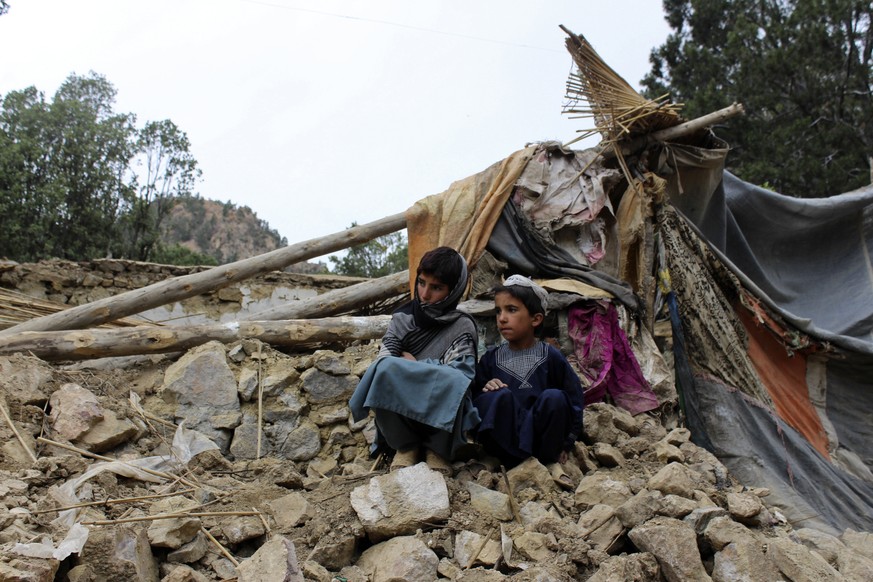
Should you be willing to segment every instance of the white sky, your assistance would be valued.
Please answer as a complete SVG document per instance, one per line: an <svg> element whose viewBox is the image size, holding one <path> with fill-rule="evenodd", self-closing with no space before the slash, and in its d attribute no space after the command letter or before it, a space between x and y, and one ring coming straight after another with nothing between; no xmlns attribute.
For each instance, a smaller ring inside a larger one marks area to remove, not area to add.
<svg viewBox="0 0 873 582"><path fill-rule="evenodd" d="M658 0L442 0L151 0L9 0L11 10L0 18L0 94L34 85L50 98L69 74L101 73L118 89L116 111L136 113L139 125L168 118L187 133L204 176L197 189L202 197L249 207L292 244L341 231L355 221L361 224L400 212L421 198L445 190L452 182L479 171L535 140L569 141L586 122L561 115L565 82L572 65L559 24L586 36L605 61L636 88L649 69L649 50L663 43L669 32Z"/></svg>

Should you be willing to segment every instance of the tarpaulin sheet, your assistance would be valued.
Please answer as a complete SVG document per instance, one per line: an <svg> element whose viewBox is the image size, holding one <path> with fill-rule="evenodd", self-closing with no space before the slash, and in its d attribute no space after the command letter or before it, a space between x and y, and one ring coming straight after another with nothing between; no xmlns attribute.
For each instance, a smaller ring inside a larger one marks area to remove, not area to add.
<svg viewBox="0 0 873 582"><path fill-rule="evenodd" d="M825 367L823 422L837 437L828 450L832 463L821 450L827 440L815 419L815 408L802 401L808 386L799 362L792 364L772 346L764 347L759 336L747 326L748 353L772 401L772 407L742 393L739 388L707 376L703 367L694 365L693 380L684 387L689 426L696 442L711 449L744 484L771 488L769 502L781 506L792 523L840 531L846 528L873 530L873 378L873 186L824 199L794 199L747 183L729 173L720 171L717 162L709 161L711 173L722 180L708 179L700 170L680 193L676 184L680 176L689 176L680 163L671 184L671 203L685 216L739 281L786 323L833 348L818 355ZM696 338L687 337L690 354ZM680 300L693 301L688 294Z"/></svg>

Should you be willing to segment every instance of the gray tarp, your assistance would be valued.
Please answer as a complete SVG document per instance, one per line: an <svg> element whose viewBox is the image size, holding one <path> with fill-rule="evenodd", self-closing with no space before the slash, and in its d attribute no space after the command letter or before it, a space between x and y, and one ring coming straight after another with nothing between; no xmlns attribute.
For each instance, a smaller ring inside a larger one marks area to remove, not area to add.
<svg viewBox="0 0 873 582"><path fill-rule="evenodd" d="M750 290L790 324L837 349L825 357L826 374L823 424L835 433L838 446L831 451L832 463L820 455L799 433L732 387L722 386L701 375L696 375L687 390L689 424L699 443L707 445L745 484L769 487L774 492L770 502L783 507L789 519L797 523L840 531L849 527L873 532L873 379L873 186L825 199L801 199L788 197L747 183L727 172L721 172L717 154L707 160L704 154L695 160L723 179L718 183L706 178L706 171L690 171L679 164L678 180L672 180L671 202L695 227L722 260ZM675 186L685 177L683 193Z"/></svg>

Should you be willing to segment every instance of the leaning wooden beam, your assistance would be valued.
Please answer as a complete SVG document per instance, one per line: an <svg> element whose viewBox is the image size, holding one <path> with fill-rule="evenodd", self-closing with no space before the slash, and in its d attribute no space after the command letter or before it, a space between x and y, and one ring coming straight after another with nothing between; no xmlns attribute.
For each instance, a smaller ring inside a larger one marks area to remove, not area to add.
<svg viewBox="0 0 873 582"><path fill-rule="evenodd" d="M409 270L398 273L366 281L344 288L331 291L310 298L288 302L279 306L252 314L249 319L266 320L289 319L303 319L332 316L338 313L352 311L379 301L400 295L409 291Z"/></svg>
<svg viewBox="0 0 873 582"><path fill-rule="evenodd" d="M405 214L400 213L366 224L350 228L341 232L291 245L261 255L192 274L167 280L145 287L21 323L0 332L0 337L10 337L22 331L39 331L81 329L111 321L172 302L181 300L226 286L264 272L281 269L289 265L350 247L402 229L406 226Z"/></svg>
<svg viewBox="0 0 873 582"><path fill-rule="evenodd" d="M681 124L654 132L650 134L625 141L620 142L621 150L624 155L631 155L651 143L666 142L688 135L733 117L745 114L744 107L739 103L734 103L727 107ZM611 144L603 150L602 155L607 158L616 156Z"/></svg>
<svg viewBox="0 0 873 582"><path fill-rule="evenodd" d="M28 353L45 360L70 360L183 351L213 340L228 343L245 338L255 338L272 345L295 347L376 339L383 336L391 319L390 315L363 317L344 316L332 318L270 321L247 321L189 326L176 328L146 326L130 328L59 331L22 332L9 336L0 336L0 355L11 355L17 353Z"/></svg>

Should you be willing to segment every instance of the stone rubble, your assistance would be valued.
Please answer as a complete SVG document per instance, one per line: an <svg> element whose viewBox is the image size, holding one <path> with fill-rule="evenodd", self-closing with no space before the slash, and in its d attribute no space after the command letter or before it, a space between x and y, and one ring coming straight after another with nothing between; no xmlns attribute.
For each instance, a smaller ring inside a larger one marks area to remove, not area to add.
<svg viewBox="0 0 873 582"><path fill-rule="evenodd" d="M602 582L782 580L873 580L873 534L848 530L837 536L811 529L793 530L767 502L767 490L749 489L736 481L713 455L693 443L688 429L665 425L654 415L633 416L605 402L585 409L585 432L565 468L574 483L571 491L559 488L547 468L532 458L506 472L476 458L455 462L451 478L429 469L425 463L387 473L388 459L372 459L368 452L374 433L372 421L353 422L346 401L378 350L374 343L288 355L253 339L228 346L213 342L176 355L130 358L72 365L52 365L24 355L0 358L0 399L38 461L34 465L7 425L0 425L0 582L139 580L150 582L255 581L373 582L407 580ZM90 531L82 550L62 559L25 556L19 548L34 543L50 555L77 521ZM181 423L194 434L204 434L218 446L189 455L176 427ZM164 460L159 475L129 472L126 463L144 459ZM125 462L118 471L91 472L102 463L88 455L97 452ZM144 415L131 406L130 391L137 393ZM73 502L63 486L78 479Z"/></svg>

